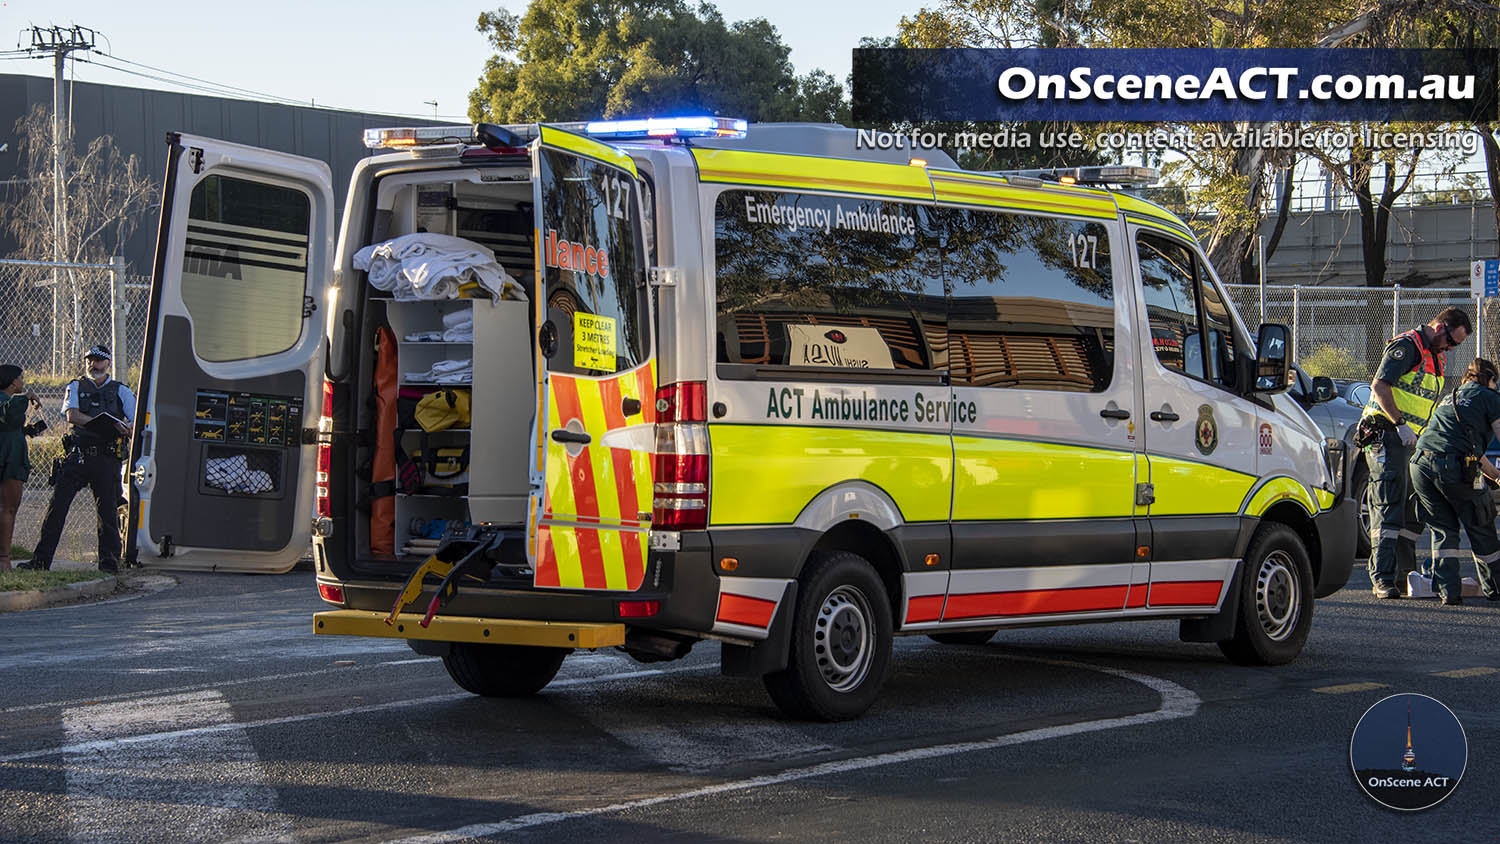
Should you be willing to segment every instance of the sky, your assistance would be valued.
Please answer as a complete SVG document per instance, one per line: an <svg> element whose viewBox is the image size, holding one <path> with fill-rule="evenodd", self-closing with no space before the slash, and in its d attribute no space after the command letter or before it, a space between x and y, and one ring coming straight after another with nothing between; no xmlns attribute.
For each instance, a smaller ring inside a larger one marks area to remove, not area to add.
<svg viewBox="0 0 1500 844"><path fill-rule="evenodd" d="M82 26L96 30L98 51L91 63L75 62L76 80L172 90L188 89L105 67L106 63L137 74L168 77L154 68L266 95L253 99L288 99L353 110L467 119L467 98L492 50L474 26L479 12L501 5L516 13L524 12L524 0L500 4L478 0L428 0L419 3L372 0L356 4L303 0L260 0L247 4L182 4L125 0L0 0L0 53L31 45L31 26ZM901 17L918 11L923 0L843 0L822 4L783 0L722 0L715 4L728 22L764 16L778 29L799 75L820 67L844 82L850 69L851 51L862 37L893 35ZM20 59L0 56L0 72L52 76L52 58Z"/></svg>

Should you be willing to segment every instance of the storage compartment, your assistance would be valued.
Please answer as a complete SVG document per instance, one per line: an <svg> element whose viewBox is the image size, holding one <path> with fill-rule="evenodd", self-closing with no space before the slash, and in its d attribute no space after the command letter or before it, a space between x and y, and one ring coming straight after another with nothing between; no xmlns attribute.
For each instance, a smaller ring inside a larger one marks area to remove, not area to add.
<svg viewBox="0 0 1500 844"><path fill-rule="evenodd" d="M447 386L470 389L471 411L469 424L425 434L426 443L443 461L436 474L423 470L420 490L394 494L394 542L397 558L405 564L428 556L444 528L482 522L518 527L525 524L529 491L528 456L535 405L532 353L531 302L482 298L398 301L361 278L360 291L367 298L362 334L372 346L375 327L385 321L396 336L398 386L432 391ZM451 174L440 183L431 172L386 179L378 188L380 199L372 239L376 243L418 231L455 235L490 249L506 272L523 285L529 300L534 282L530 182L481 183L477 172ZM421 466L422 431L412 427L401 434L402 451ZM370 430L369 442L395 434L374 430L373 402L360 404L361 428ZM368 558L370 530L368 511L358 512L359 557ZM453 477L442 477L455 468L455 457L467 448L467 470ZM370 389L372 378L362 377L363 389Z"/></svg>

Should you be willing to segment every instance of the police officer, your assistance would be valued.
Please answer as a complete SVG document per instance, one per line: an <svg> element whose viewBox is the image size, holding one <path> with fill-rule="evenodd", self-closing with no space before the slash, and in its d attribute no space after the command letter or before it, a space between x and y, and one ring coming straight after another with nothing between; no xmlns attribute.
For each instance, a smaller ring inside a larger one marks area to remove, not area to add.
<svg viewBox="0 0 1500 844"><path fill-rule="evenodd" d="M1445 308L1429 323L1393 338L1388 344L1372 384L1371 395L1361 419L1361 433L1368 429L1375 439L1366 449L1370 480L1369 486L1372 552L1368 566L1374 594L1381 599L1398 597L1397 572L1415 570L1415 539L1421 534L1409 485L1408 462L1410 452L1428 422L1443 387L1443 353L1459 345L1473 328L1469 317L1461 308Z"/></svg>
<svg viewBox="0 0 1500 844"><path fill-rule="evenodd" d="M68 422L72 425L71 444L59 474L30 567L49 569L72 501L81 488L90 487L95 500L98 520L98 565L101 571L116 572L120 563L122 541L117 510L121 500L123 455L135 409L135 398L130 388L111 378L111 353L107 346L95 345L86 352L87 375L68 383L63 409ZM105 412L122 421L106 425L89 425Z"/></svg>
<svg viewBox="0 0 1500 844"><path fill-rule="evenodd" d="M1500 482L1500 472L1483 454L1492 436L1500 436L1500 393L1496 393L1497 369L1491 361L1479 358L1470 365L1459 388L1439 402L1430 422L1417 441L1410 473L1422 521L1433 529L1436 550L1433 571L1434 587L1445 605L1462 605L1459 565L1460 525L1469 538L1483 593L1489 600L1500 600L1500 586L1491 567L1500 562L1500 540L1488 501L1490 494L1479 475Z"/></svg>

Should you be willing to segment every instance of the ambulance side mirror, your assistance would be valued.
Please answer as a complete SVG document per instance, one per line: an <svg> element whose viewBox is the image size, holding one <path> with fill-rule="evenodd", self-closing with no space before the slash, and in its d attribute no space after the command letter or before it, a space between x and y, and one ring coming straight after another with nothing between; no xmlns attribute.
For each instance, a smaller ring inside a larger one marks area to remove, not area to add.
<svg viewBox="0 0 1500 844"><path fill-rule="evenodd" d="M1289 331L1284 324L1266 323L1261 325L1258 331L1257 354L1255 365L1255 391L1261 393L1275 393L1285 391L1289 385Z"/></svg>

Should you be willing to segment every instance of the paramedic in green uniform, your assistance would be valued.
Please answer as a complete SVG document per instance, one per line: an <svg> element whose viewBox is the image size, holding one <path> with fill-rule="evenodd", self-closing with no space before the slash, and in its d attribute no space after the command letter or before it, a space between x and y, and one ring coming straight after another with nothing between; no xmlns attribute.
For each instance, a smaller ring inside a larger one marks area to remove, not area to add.
<svg viewBox="0 0 1500 844"><path fill-rule="evenodd" d="M1493 566L1500 562L1500 539L1488 501L1490 494L1479 475L1500 481L1500 471L1484 456L1487 443L1500 433L1500 393L1496 392L1497 371L1494 363L1479 357L1469 366L1459 387L1440 402L1416 443L1410 477L1417 497L1420 517L1434 531L1434 588L1445 605L1462 605L1460 569L1460 525L1469 538L1483 594L1490 600L1500 600L1500 588Z"/></svg>

